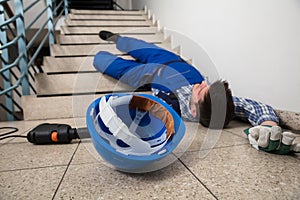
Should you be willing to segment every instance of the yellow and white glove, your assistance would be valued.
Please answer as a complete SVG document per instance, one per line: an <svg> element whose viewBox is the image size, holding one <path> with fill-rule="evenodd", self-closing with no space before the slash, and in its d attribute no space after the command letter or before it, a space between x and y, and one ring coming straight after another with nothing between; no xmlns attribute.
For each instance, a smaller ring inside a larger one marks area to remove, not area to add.
<svg viewBox="0 0 300 200"><path fill-rule="evenodd" d="M247 135L250 143L255 149L277 154L289 154L295 152L300 152L300 143L296 144L292 144L295 139L295 135L293 133L289 132L282 132L282 131L281 127L277 126L265 126L259 125L261 126L257 126L244 130L244 131Z"/></svg>

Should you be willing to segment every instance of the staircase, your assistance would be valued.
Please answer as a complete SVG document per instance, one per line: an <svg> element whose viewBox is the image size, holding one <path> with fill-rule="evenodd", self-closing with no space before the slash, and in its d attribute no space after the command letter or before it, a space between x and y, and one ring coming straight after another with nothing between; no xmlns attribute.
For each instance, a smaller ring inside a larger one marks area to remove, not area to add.
<svg viewBox="0 0 300 200"><path fill-rule="evenodd" d="M78 118L85 117L88 105L95 99L106 93L131 91L134 89L119 83L112 78L95 71L93 64L94 55L98 52L102 50L108 51L127 59L134 59L116 49L115 44L101 40L98 36L99 30L106 30L118 33L125 36L132 36L150 42L179 54L179 49L171 50L171 43L170 39L165 39L163 34L152 21L144 11L124 11L102 10L79 10L71 9L69 16L65 23L61 28L60 34L56 36L56 44L50 46L51 56L44 57L43 67L45 72L35 74L35 86L37 91L37 95L22 96L22 102L25 120L40 120L60 118Z"/></svg>

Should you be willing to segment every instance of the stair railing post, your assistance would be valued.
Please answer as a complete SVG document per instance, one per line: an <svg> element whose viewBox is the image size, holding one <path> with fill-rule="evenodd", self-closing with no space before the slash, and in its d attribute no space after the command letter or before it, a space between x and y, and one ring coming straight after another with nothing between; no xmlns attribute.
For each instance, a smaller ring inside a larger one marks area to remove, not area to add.
<svg viewBox="0 0 300 200"><path fill-rule="evenodd" d="M67 19L68 13L68 0L64 0L64 8L65 12L64 10L65 14L65 19Z"/></svg>
<svg viewBox="0 0 300 200"><path fill-rule="evenodd" d="M10 113L13 113L13 103L12 98L10 98L12 95L12 91L9 91L5 97L5 104L6 108L11 112L7 112L7 116L6 116L8 121L13 121L14 119L13 115ZM10 87L11 86L10 71L11 70L7 70L2 73L2 75L6 78L3 78L3 82L4 90ZM2 58L2 68L5 68L9 61L8 52L8 48L4 48L0 53ZM0 39L2 44L6 44L7 42L6 28L5 27L1 27L0 34ZM0 4L0 24L4 24L5 20L5 17L4 8L2 4Z"/></svg>
<svg viewBox="0 0 300 200"><path fill-rule="evenodd" d="M17 35L23 36L18 39L18 51L19 55L23 55L23 57L21 58L19 63L21 74L24 74L24 77L21 82L22 88L22 95L29 95L30 93L30 89L28 77L28 61L26 43L26 36L24 18L24 11L23 4L22 0L14 0L15 11L15 15L19 15L21 16L16 19L17 33Z"/></svg>
<svg viewBox="0 0 300 200"><path fill-rule="evenodd" d="M46 0L47 11L48 23L49 40L49 46L50 46L55 43L54 34L54 24L53 17L52 4L52 0Z"/></svg>

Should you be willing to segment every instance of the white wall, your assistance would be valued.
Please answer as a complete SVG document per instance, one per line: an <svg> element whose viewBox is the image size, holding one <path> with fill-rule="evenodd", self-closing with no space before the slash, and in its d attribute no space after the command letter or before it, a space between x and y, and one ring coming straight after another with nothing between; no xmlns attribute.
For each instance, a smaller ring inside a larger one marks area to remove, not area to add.
<svg viewBox="0 0 300 200"><path fill-rule="evenodd" d="M216 66L216 68L221 78L226 79L230 82L234 95L252 98L269 104L278 109L300 112L300 0L294 0L219 0L132 0L133 9L143 9L145 4L160 22L160 26L166 27L174 30L186 36L202 47ZM197 53L194 45L184 45L184 52L189 52L189 57L193 57L196 61ZM178 43L185 43L181 39ZM195 61L195 66L200 64Z"/></svg>
<svg viewBox="0 0 300 200"><path fill-rule="evenodd" d="M126 10L130 10L132 6L131 4L131 0L117 0L116 3L117 1L118 5L122 7L122 8Z"/></svg>

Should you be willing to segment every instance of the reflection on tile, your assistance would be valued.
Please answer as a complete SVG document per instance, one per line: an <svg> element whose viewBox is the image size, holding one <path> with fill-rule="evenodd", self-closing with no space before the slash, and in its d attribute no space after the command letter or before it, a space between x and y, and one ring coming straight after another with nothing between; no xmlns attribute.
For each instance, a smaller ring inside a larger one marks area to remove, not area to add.
<svg viewBox="0 0 300 200"><path fill-rule="evenodd" d="M86 164L97 163L97 164L106 166L111 168L115 168L115 167L111 165L111 164L104 160L96 150L91 142L92 141L85 141L80 144L80 145L75 154L72 160L71 165ZM132 171L128 170L125 171L127 172L140 173L143 173L155 171L163 168L177 161L177 157L172 153L154 162L150 165L148 165L141 169Z"/></svg>
<svg viewBox="0 0 300 200"><path fill-rule="evenodd" d="M249 143L247 138L244 138L232 133L227 131L227 129L223 130L218 130L208 129L201 126L196 125L196 123L186 123L186 132L184 137L181 143L177 147L175 152L177 156L178 156L185 152L186 151L192 151L207 150L215 148L225 147L237 145L247 144Z"/></svg>
<svg viewBox="0 0 300 200"><path fill-rule="evenodd" d="M299 199L300 197L300 176L300 160L290 156L283 156L270 154L263 152L257 151L248 145L241 145L225 148L213 149L205 159L199 159L199 152L187 152L181 159L212 192L218 197L224 199Z"/></svg>
<svg viewBox="0 0 300 200"><path fill-rule="evenodd" d="M230 122L228 127L225 129L224 130L232 133L242 137L247 138L245 132L244 134L244 130L251 127L251 125L247 123L242 122L234 120Z"/></svg>
<svg viewBox="0 0 300 200"><path fill-rule="evenodd" d="M25 170L20 170L5 172L0 172L0 191L1 195L0 199L23 199L21 200L29 199L27 200L36 199L50 199L52 198L57 187L66 168L67 167L50 167L48 168L44 168Z"/></svg>
<svg viewBox="0 0 300 200"><path fill-rule="evenodd" d="M78 143L67 144L61 145L36 145L26 142L28 143L8 143L0 146L0 153L1 157L0 161L1 171L13 170L18 169L26 169L30 168L50 166L61 165L67 165L71 158L78 144Z"/></svg>
<svg viewBox="0 0 300 200"><path fill-rule="evenodd" d="M71 165L54 199L139 199L214 199L212 195L188 172L180 162L175 162L175 163L159 171L145 174L132 174L122 173L100 164Z"/></svg>
<svg viewBox="0 0 300 200"><path fill-rule="evenodd" d="M75 164L76 165L81 164L94 163L98 163L99 161L99 155L96 151L90 139L84 139L80 144L72 160L71 164Z"/></svg>

